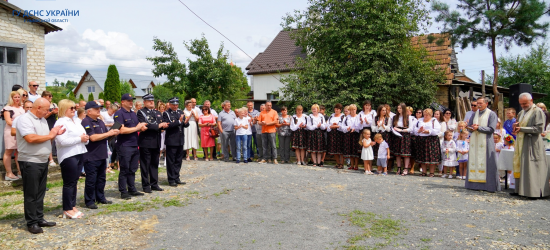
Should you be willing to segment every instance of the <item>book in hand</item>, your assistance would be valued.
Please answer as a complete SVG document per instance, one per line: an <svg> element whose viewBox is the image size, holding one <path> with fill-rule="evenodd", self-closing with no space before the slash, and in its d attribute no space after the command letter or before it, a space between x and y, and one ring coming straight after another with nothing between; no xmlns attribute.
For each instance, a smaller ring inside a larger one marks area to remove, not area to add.
<svg viewBox="0 0 550 250"><path fill-rule="evenodd" d="M110 130L115 129L119 129L123 126L118 122L116 120L112 127L111 128ZM108 138L109 142L111 142L115 137L116 139L116 136L112 136Z"/></svg>

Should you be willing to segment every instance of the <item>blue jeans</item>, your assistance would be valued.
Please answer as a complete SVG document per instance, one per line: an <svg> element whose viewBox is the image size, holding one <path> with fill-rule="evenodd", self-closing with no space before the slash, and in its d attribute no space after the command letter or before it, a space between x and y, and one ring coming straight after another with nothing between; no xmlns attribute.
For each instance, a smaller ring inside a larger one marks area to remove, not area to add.
<svg viewBox="0 0 550 250"><path fill-rule="evenodd" d="M247 141L248 137L247 135L236 135L237 153L236 156L237 161L240 161L241 157L241 148L244 155L244 160L248 159L248 145ZM241 144L242 142L242 146Z"/></svg>
<svg viewBox="0 0 550 250"><path fill-rule="evenodd" d="M248 157L244 158L246 159L250 158L254 158L254 152L252 148L252 140L254 136L255 138L255 134L250 134L252 135L247 135L247 141L248 153Z"/></svg>

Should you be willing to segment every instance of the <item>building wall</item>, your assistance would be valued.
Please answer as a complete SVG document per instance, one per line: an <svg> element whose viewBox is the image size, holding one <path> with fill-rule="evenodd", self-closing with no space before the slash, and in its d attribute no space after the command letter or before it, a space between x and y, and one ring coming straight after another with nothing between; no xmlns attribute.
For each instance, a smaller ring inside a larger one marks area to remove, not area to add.
<svg viewBox="0 0 550 250"><path fill-rule="evenodd" d="M436 93L436 102L446 107L450 107L449 92L449 86L445 86L442 85L438 86L438 89Z"/></svg>
<svg viewBox="0 0 550 250"><path fill-rule="evenodd" d="M99 93L103 91L99 85L95 80L90 80L92 81L84 81L78 90L75 95L76 98L78 98L81 93L85 99L86 101L87 99L89 94L88 89L89 86L95 86L95 92L93 93L94 99L98 99Z"/></svg>
<svg viewBox="0 0 550 250"><path fill-rule="evenodd" d="M0 8L0 41L25 44L27 45L27 80L37 82L40 86L38 92L39 94L46 89L45 82L46 82L45 69L45 31L43 26L35 23L25 22L22 17L12 16L12 13ZM28 85L25 82L24 85Z"/></svg>
<svg viewBox="0 0 550 250"><path fill-rule="evenodd" d="M284 84L280 82L281 76L285 77L289 75L289 73L284 73L280 74L276 73L277 74L261 74L252 76L252 82L254 93L254 100L267 100L267 94L277 90L284 86Z"/></svg>

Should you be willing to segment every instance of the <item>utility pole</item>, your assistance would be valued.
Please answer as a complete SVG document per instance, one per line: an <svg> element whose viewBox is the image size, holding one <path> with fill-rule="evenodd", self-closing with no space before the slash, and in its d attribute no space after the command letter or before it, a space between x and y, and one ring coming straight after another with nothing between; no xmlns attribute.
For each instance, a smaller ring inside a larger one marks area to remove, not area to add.
<svg viewBox="0 0 550 250"><path fill-rule="evenodd" d="M484 99L486 94L485 89L485 74L484 70L481 70L481 74L482 88L482 96Z"/></svg>

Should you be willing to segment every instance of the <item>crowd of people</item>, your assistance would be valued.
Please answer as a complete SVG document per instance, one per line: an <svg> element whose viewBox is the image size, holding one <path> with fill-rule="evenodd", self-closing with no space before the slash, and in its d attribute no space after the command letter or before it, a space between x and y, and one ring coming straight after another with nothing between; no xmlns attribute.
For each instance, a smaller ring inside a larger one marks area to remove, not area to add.
<svg viewBox="0 0 550 250"><path fill-rule="evenodd" d="M143 102L134 102L135 96L123 94L119 103L100 100L76 103L67 99L52 104L52 94L47 91L37 94L38 83L29 82L29 93L20 86L14 86L8 104L1 113L6 123L4 134L5 150L3 159L6 170L5 180L23 180L25 216L30 233L42 233L42 227L54 226L56 223L45 221L43 215L43 200L45 196L48 166L55 165L54 156L58 159L63 180L63 218L80 219L85 214L76 207L78 178L85 178L84 199L87 209L97 209L99 204L110 204L104 193L106 174L118 168L118 187L122 200L162 190L159 184L158 171L160 160L164 158L169 186L175 187L186 184L179 178L183 160L198 160L197 150L202 146L205 161L220 160L245 164L254 161L259 163L290 164L292 150L296 157L295 164L323 167L327 158L333 159L337 169L359 170L362 162L364 174L386 176L396 166L396 175L406 176L419 170L421 176L465 179L465 188L492 192L499 191L501 179L505 173L497 171L496 162L499 151L515 149L514 170L510 172L516 185L514 194L535 198L545 197L550 194L548 169L542 139L550 129L546 110L533 105L532 97L526 93L520 94L520 103L523 109L516 118L515 109L506 109L506 121L502 124L494 112L487 108L488 99L480 98L473 102L463 121L456 121L451 110L415 109L401 102L393 113L389 104L379 105L375 111L370 101L362 102L361 110L354 104L347 105L335 104L331 116L326 114L326 107L315 104L310 107L310 114L305 114L303 106L297 106L293 115L283 106L279 115L269 100L256 111L253 102L233 110L229 101L224 101L220 113L216 112L206 100L200 109L195 98L185 101L181 110L179 98L172 98L166 103L156 101L152 94L143 95ZM135 174L140 168L142 193L135 186ZM10 166L13 153L18 175L14 174Z"/></svg>

